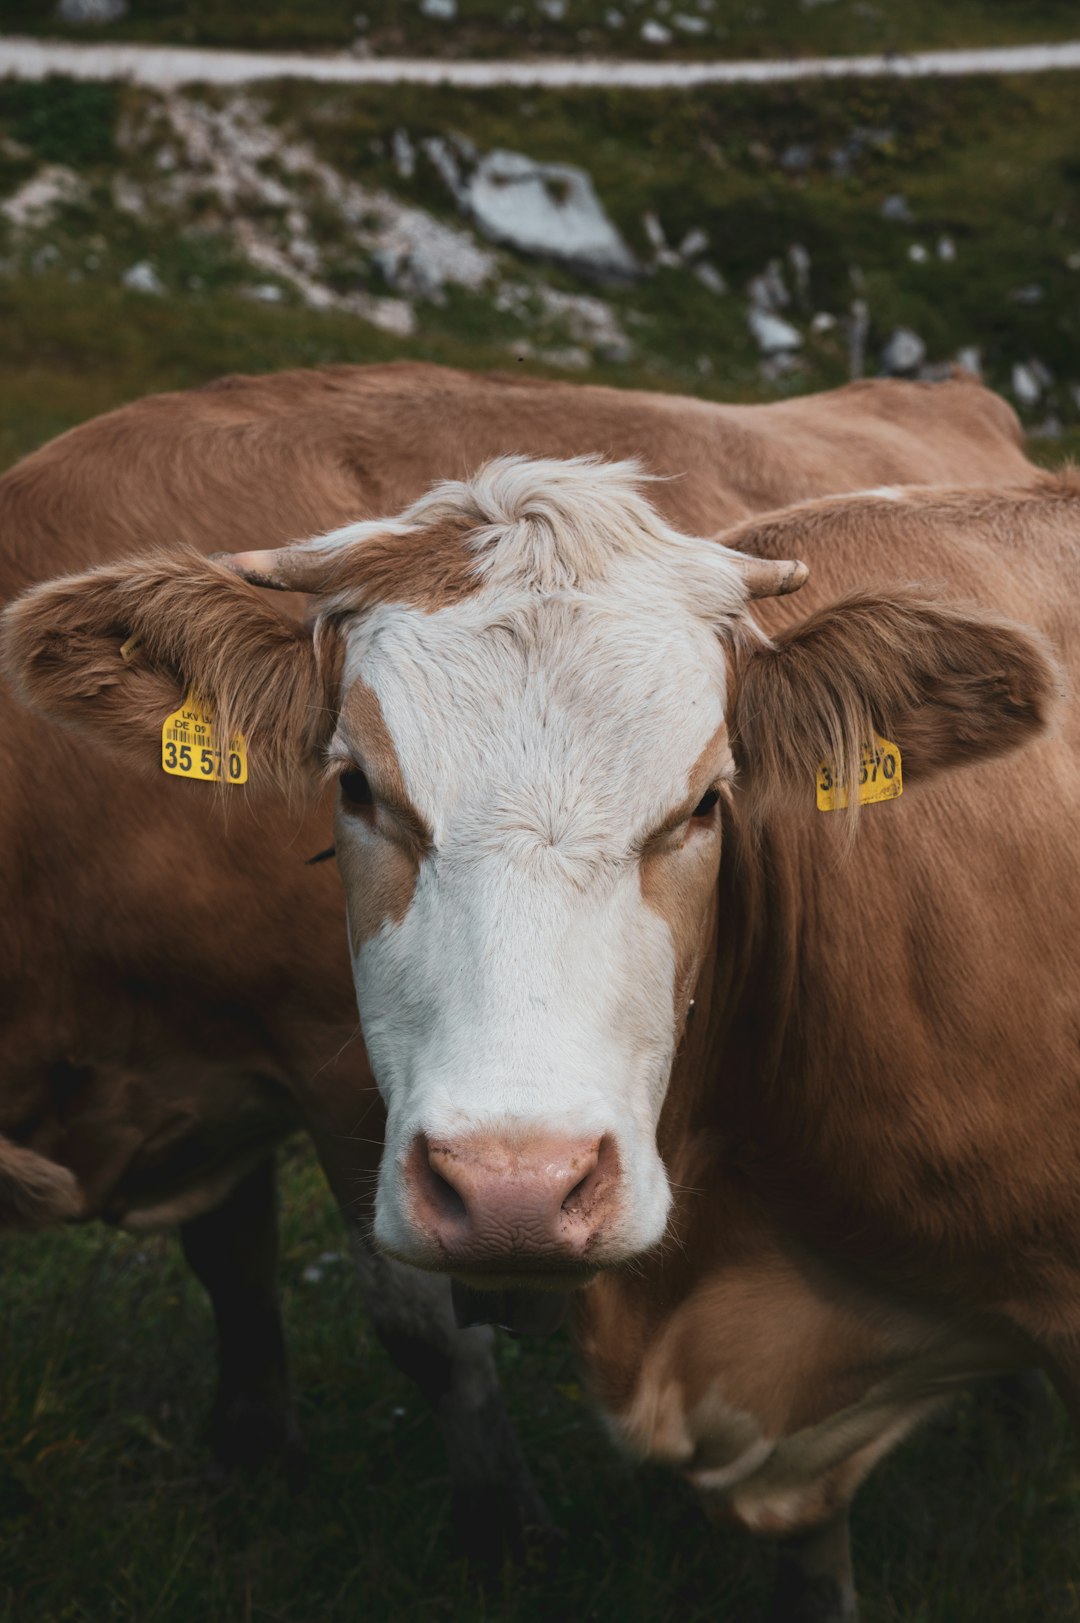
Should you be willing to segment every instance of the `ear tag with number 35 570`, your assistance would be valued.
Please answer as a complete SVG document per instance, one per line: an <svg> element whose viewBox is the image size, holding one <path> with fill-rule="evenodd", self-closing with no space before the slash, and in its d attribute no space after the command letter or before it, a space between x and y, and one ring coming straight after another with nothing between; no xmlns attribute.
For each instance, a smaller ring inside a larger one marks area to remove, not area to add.
<svg viewBox="0 0 1080 1623"><path fill-rule="evenodd" d="M245 740L241 734L234 735L225 749L215 735L212 714L193 692L189 692L180 708L166 716L162 729L162 768L167 774L209 782L223 781L230 784L245 784L248 778L248 764Z"/></svg>
<svg viewBox="0 0 1080 1623"><path fill-rule="evenodd" d="M902 770L900 753L896 745L875 734L873 743L863 746L857 787L857 798L860 805L871 804L899 797L902 792ZM826 812L846 808L849 803L848 784L837 782L835 766L824 762L819 768L816 781L816 801L818 810Z"/></svg>

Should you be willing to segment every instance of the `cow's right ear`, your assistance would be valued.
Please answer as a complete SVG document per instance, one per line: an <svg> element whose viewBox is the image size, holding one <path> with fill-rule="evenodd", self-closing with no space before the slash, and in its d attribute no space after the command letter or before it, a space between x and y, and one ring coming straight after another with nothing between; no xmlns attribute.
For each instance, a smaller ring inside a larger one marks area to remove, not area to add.
<svg viewBox="0 0 1080 1623"><path fill-rule="evenodd" d="M310 630L283 617L260 594L229 570L193 551L145 556L39 585L11 604L2 615L2 650L5 667L26 704L57 722L95 736L144 769L159 769L161 730L166 717L193 689L212 713L220 734L244 733L252 777L288 786L317 764L334 722L326 644L317 648Z"/></svg>

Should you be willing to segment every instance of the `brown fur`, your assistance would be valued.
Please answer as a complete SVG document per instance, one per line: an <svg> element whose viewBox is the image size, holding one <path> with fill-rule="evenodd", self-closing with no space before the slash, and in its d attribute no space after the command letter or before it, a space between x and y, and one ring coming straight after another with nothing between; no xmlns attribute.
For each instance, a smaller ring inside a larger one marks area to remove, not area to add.
<svg viewBox="0 0 1080 1623"><path fill-rule="evenodd" d="M192 688L211 704L223 737L241 731L247 739L254 774L279 781L294 776L298 766L311 767L333 724L334 712L322 681L311 635L280 616L226 570L194 553L152 555L133 565L111 566L42 586L23 596L4 616L3 657L21 691L67 726L105 731L118 749L148 770L157 769L160 759L153 748L167 715ZM124 658L120 650L133 636L137 642Z"/></svg>
<svg viewBox="0 0 1080 1623"><path fill-rule="evenodd" d="M739 671L733 715L736 753L744 766L744 780L759 817L784 806L803 810L812 804L819 765L828 761L839 783L857 783L861 752L876 732L899 746L905 782L915 783L944 767L968 764L1026 744L1047 725L1061 690L1061 673L1039 635L973 609L956 608L925 591L860 593L821 610L779 636L768 650L756 649Z"/></svg>
<svg viewBox="0 0 1080 1623"><path fill-rule="evenodd" d="M404 365L232 380L203 391L142 401L63 436L0 479L0 586L9 598L50 575L79 572L16 608L9 657L36 715L10 697L0 744L4 1011L0 1037L0 1133L76 1178L87 1212L123 1218L192 1194L302 1122L313 1132L343 1207L353 1207L378 1134L378 1105L357 1033L337 871L303 861L329 843L327 800L298 811L167 779L156 768L159 727L187 681L198 680L287 777L321 743L339 648L316 649L254 590L183 553L274 548L359 518L399 511L441 478L462 476L495 454L635 456L664 479L653 493L666 518L689 533L709 533L786 502L894 481L1032 482L1012 410L974 384L864 383L811 399L745 408ZM1046 821L1070 782L1045 744L1025 757L1024 773L990 762L866 814L856 854L832 891L836 834L828 818L781 837L770 821L751 847L738 794L727 809L717 912L720 951L710 952L661 1125L661 1146L682 1195L668 1269L601 1283L619 1295L612 1331L628 1391L649 1341L699 1277L756 1257L766 1236L797 1230L818 1253L1015 1310L1060 1331L1068 1262L1049 1240L1076 1231L1068 1085L1045 1053L1053 1005L1078 959L1068 914L1033 916L1029 896L1069 895L1073 844ZM958 537L965 497L916 525L893 504L869 504L857 536L827 511L778 556L806 556L814 573L803 593L760 610L774 632L855 589L879 593L900 579L948 580L949 591L1040 625L1060 650L1066 620L1046 537L1036 564ZM1007 958L976 957L957 1005L951 949L996 933L1014 943ZM913 1025L881 988L909 985L922 1013ZM147 769L141 776L87 743L91 729ZM885 919L866 940L866 888L882 894ZM1008 1025L1019 965L1024 969L1024 1020ZM145 640L129 668L118 649L136 629ZM768 1273L739 1309L768 1300ZM978 899L971 893L971 851L980 851ZM1011 497L994 524L1021 521Z"/></svg>
<svg viewBox="0 0 1080 1623"><path fill-rule="evenodd" d="M339 828L344 820L357 816L378 826L384 837L381 860L375 864L360 863L352 841L337 840L338 859L350 904L349 926L354 952L387 922L401 922L412 900L421 862L430 844L431 834L410 800L377 695L363 681L355 680L344 697L341 730L354 747L356 763L366 771L377 801L371 808L351 808L343 799L337 813ZM335 774L349 767L345 761L334 762Z"/></svg>
<svg viewBox="0 0 1080 1623"><path fill-rule="evenodd" d="M739 754L750 788L737 791L725 828L715 934L696 989L697 1009L673 1071L659 1141L677 1191L671 1245L627 1279L609 1274L588 1288L581 1305L581 1337L598 1394L636 1449L666 1457L691 1475L730 1465L751 1438L808 1435L910 1368L909 1385L870 1441L853 1440L820 1475L786 1487L702 1489L754 1528L790 1532L845 1506L870 1468L963 1377L1041 1360L1075 1406L1080 1305L1080 1114L1076 1111L1080 869L1074 806L1080 723L1068 705L1054 733L1015 755L1016 744L1040 736L1062 664L1075 682L1080 644L1072 585L1080 565L1080 486L1071 476L1008 492L913 491L900 503L871 498L820 501L724 536L739 548L806 558L812 570L802 603L770 602L760 612L779 645L747 659L736 694ZM813 768L831 737L819 717L851 698L901 743L911 794L863 812L853 849L842 826L813 810ZM940 581L935 598L885 588L896 573ZM833 599L861 582L852 640ZM946 1382L919 1374L929 1346L952 1370ZM1034 637L999 620L1002 609L1039 627Z"/></svg>
<svg viewBox="0 0 1080 1623"><path fill-rule="evenodd" d="M248 582L273 589L316 593L349 608L399 601L432 613L478 591L483 581L476 568L476 558L466 545L469 527L452 518L402 532L389 531L367 537L361 546L312 549L303 546L276 551L222 555L224 564Z"/></svg>

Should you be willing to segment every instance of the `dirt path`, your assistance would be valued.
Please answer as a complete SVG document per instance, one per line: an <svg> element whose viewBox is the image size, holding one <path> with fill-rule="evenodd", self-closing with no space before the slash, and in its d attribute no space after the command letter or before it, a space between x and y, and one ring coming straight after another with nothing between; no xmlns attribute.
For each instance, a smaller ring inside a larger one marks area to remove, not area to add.
<svg viewBox="0 0 1080 1623"><path fill-rule="evenodd" d="M577 59L462 61L426 59L370 59L348 56L109 44L87 44L0 38L0 74L34 81L58 73L85 80L125 79L162 90L195 83L240 85L279 77L348 84L444 84L469 88L505 86L560 88L617 88L662 89L712 85L762 83L821 78L942 77L1080 69L1080 41L1030 46L792 60L690 63Z"/></svg>

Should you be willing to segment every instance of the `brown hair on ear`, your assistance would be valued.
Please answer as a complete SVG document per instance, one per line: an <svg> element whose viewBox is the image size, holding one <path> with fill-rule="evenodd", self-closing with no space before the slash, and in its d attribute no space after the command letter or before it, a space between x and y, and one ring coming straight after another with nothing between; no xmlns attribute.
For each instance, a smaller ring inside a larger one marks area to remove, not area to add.
<svg viewBox="0 0 1080 1623"><path fill-rule="evenodd" d="M325 645L316 650L311 631L287 619L232 573L191 550L140 557L39 585L9 606L2 617L2 654L7 669L26 703L55 721L93 733L144 768L158 768L157 746L165 718L193 688L214 714L217 735L245 734L252 777L290 788L313 764L334 723Z"/></svg>
<svg viewBox="0 0 1080 1623"><path fill-rule="evenodd" d="M1045 729L1062 689L1062 675L1040 633L971 608L952 606L915 587L890 592L856 594L819 611L771 642L741 651L736 665L731 716L734 750L755 817L783 807L813 808L815 779L822 762L831 764L840 782L857 783L862 749L875 731L899 746L905 784L929 777L935 772L995 756L1026 744Z"/></svg>

